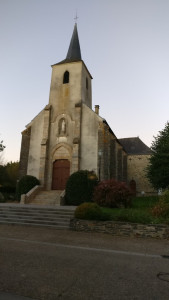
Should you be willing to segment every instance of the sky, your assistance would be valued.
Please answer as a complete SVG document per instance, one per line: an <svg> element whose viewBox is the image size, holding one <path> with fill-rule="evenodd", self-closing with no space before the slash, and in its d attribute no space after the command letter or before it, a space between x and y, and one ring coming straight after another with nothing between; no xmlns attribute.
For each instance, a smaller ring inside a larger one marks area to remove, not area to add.
<svg viewBox="0 0 169 300"><path fill-rule="evenodd" d="M169 119L169 0L59 0L0 0L0 99L1 109L0 140L4 141L6 148L3 155L4 162L16 161L20 158L21 133L29 122L48 104L51 78L51 65L65 59L67 53L75 22L74 18L77 12L78 17L77 22L82 58L93 78L92 87L93 109L96 104L100 106L100 115L107 121L117 138L134 137L139 136L142 141L149 146L157 135L160 130L164 129L166 123Z"/></svg>

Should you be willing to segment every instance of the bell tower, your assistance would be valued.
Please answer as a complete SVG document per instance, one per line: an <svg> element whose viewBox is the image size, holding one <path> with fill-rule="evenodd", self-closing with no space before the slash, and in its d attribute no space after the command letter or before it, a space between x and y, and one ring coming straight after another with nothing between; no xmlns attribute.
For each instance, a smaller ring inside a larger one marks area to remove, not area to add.
<svg viewBox="0 0 169 300"><path fill-rule="evenodd" d="M66 58L62 61L53 65L52 66L52 74L50 91L49 104L52 105L53 113L55 116L58 111L62 112L64 111L68 111L72 113L75 105L82 102L86 104L90 108L92 108L92 86L91 81L92 77L89 72L85 64L82 59L78 34L77 28L77 24L75 23L73 32Z"/></svg>
<svg viewBox="0 0 169 300"><path fill-rule="evenodd" d="M92 83L91 85L92 77L82 59L80 46L77 28L77 24L75 23L73 32L66 57L63 61L52 65L52 74L49 100L50 114L50 122L48 146L48 163L47 172L48 176L47 183L49 189L52 181L52 186L55 187L55 177L57 177L55 170L60 169L61 163L69 162L69 175L80 169L81 155L81 139L82 125L83 105L88 106L91 110L92 104Z"/></svg>

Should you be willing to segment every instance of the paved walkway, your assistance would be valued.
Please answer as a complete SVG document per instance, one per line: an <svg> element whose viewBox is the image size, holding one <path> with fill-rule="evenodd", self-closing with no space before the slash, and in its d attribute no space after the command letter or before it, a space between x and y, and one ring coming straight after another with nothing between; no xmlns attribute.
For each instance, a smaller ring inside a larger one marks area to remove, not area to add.
<svg viewBox="0 0 169 300"><path fill-rule="evenodd" d="M0 292L0 300L36 300L36 299L25 297L18 295L16 295L9 293Z"/></svg>
<svg viewBox="0 0 169 300"><path fill-rule="evenodd" d="M28 300L32 299L45 300L54 300L58 299L67 300L108 300L112 299L116 300L127 300L131 299L140 300L150 300L159 299L168 300L169 290L169 241L165 240L124 238L116 237L104 234L66 231L62 230L5 225L0 225L0 300Z"/></svg>

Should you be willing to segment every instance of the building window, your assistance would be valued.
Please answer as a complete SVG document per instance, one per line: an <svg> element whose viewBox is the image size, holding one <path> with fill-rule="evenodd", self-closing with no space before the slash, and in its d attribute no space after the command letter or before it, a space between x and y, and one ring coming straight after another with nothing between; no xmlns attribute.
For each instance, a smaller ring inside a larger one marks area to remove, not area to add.
<svg viewBox="0 0 169 300"><path fill-rule="evenodd" d="M69 72L67 71L65 71L63 78L63 84L69 83Z"/></svg>
<svg viewBox="0 0 169 300"><path fill-rule="evenodd" d="M88 89L88 78L86 78L86 89Z"/></svg>

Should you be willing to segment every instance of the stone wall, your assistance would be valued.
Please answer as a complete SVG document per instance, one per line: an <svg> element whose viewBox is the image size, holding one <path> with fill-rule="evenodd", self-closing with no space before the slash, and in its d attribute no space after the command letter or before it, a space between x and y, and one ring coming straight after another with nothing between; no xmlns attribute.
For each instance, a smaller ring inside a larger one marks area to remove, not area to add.
<svg viewBox="0 0 169 300"><path fill-rule="evenodd" d="M29 153L30 139L31 131L31 127L22 132L22 136L21 149L20 156L19 173L19 179L26 175L27 174L28 160Z"/></svg>
<svg viewBox="0 0 169 300"><path fill-rule="evenodd" d="M148 225L133 223L120 222L108 221L90 221L86 220L72 219L70 222L70 228L73 230L77 231L94 232L105 233L110 234L114 236L123 236L149 238L169 238L169 226L165 225L150 224Z"/></svg>
<svg viewBox="0 0 169 300"><path fill-rule="evenodd" d="M42 141L43 137L44 119L44 110L42 110L27 126L31 127L31 132L29 150L28 164L27 171L27 175L31 175L36 177L39 179L40 158L41 150L41 143L43 143L46 141Z"/></svg>
<svg viewBox="0 0 169 300"><path fill-rule="evenodd" d="M116 168L116 143L115 139L114 139L110 141L110 178L116 178L117 171Z"/></svg>
<svg viewBox="0 0 169 300"><path fill-rule="evenodd" d="M117 167L118 172L117 174L119 176L117 177L118 181L122 181L123 179L123 168L122 153L122 148L120 147L118 147L117 156L117 161L118 169Z"/></svg>
<svg viewBox="0 0 169 300"><path fill-rule="evenodd" d="M100 179L102 180L106 180L114 178L115 179L119 181L123 181L127 182L127 165L126 158L127 160L127 155L108 125L104 122L103 121L99 123L98 138L98 149L100 153L100 150L102 154L99 160L99 157L98 160L98 169L100 169Z"/></svg>
<svg viewBox="0 0 169 300"><path fill-rule="evenodd" d="M98 173L98 159L97 155L98 149L98 131L99 123L101 120L101 118L87 106L88 105L83 104L82 109L82 115L81 130L81 134L80 155L80 169L83 170L93 170L97 175Z"/></svg>

